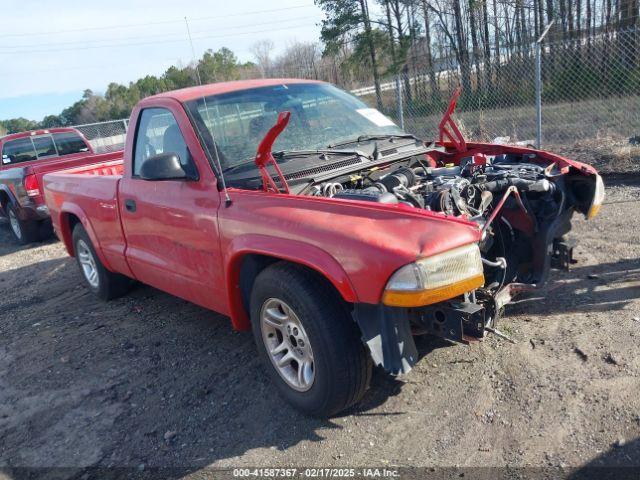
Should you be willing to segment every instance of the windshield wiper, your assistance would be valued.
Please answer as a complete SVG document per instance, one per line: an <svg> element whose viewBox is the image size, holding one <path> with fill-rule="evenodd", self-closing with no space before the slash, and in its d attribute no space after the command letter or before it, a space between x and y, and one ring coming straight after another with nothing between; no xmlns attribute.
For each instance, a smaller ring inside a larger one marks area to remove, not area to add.
<svg viewBox="0 0 640 480"><path fill-rule="evenodd" d="M370 157L357 150L344 150L322 149L316 149L314 150L284 150L273 152L273 156L278 159L282 159L294 157L313 156L318 156L321 158L328 156L338 155L345 156L357 156Z"/></svg>
<svg viewBox="0 0 640 480"><path fill-rule="evenodd" d="M279 160L294 158L299 157L317 156L324 160L329 156L361 156L367 158L371 158L371 157L358 150L339 150L317 149L315 150L286 150L276 151L272 153L273 157ZM247 168L249 165L254 164L254 160L252 159L228 167L223 170L224 173L230 172L242 168Z"/></svg>
<svg viewBox="0 0 640 480"><path fill-rule="evenodd" d="M358 156L370 159L372 157L358 150L329 150L321 149L319 150L281 150L272 153L273 157L279 160L285 160L298 157L318 157L322 160L326 160L330 156L347 156L351 157ZM242 168L248 168L255 162L252 160L247 160L247 161L233 165L224 169L223 172L226 173L241 169Z"/></svg>
<svg viewBox="0 0 640 480"><path fill-rule="evenodd" d="M411 134L378 134L374 135L361 135L354 139L345 140L345 141L332 144L327 146L331 149L340 146L348 145L354 143L359 143L367 141L380 140L392 139L401 138L408 138L420 141L417 137Z"/></svg>

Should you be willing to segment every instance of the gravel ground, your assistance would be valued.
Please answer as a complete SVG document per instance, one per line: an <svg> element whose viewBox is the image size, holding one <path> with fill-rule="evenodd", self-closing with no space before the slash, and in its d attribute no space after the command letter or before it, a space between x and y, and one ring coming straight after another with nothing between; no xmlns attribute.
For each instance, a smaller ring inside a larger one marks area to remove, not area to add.
<svg viewBox="0 0 640 480"><path fill-rule="evenodd" d="M143 285L126 297L106 304L96 300L84 287L75 263L57 241L21 248L13 245L6 224L0 227L0 475L19 479L14 467L71 467L57 476L81 478L82 467L128 467L144 471L157 467L178 467L196 476L205 466L444 466L581 467L587 465L620 465L640 467L640 260L640 182L626 179L609 186L606 206L595 221L575 220L574 234L580 241L576 255L579 262L570 272L555 272L545 291L509 307L500 328L518 342L513 344L495 337L471 346L453 345L426 336L417 340L422 358L412 373L396 380L376 371L371 388L359 406L337 418L324 421L306 418L289 408L277 394L259 365L251 334L233 332L228 319Z"/></svg>

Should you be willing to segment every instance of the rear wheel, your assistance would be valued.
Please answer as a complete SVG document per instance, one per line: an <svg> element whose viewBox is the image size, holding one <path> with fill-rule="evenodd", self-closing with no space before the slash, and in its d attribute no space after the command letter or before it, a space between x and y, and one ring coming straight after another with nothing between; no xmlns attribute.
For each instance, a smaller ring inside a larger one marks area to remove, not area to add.
<svg viewBox="0 0 640 480"><path fill-rule="evenodd" d="M361 399L370 381L372 366L366 348L361 341L359 329L349 314L344 304L333 289L319 276L301 267L288 264L274 264L261 272L256 279L251 297L251 318L254 337L261 357L272 379L285 399L297 409L309 415L327 417L346 409Z"/></svg>
<svg viewBox="0 0 640 480"><path fill-rule="evenodd" d="M132 280L122 275L108 271L101 262L97 255L89 237L82 225L78 224L73 231L73 241L75 256L81 271L89 289L100 298L104 300L110 300L126 294L129 290L132 284Z"/></svg>
<svg viewBox="0 0 640 480"><path fill-rule="evenodd" d="M14 206L10 205L7 205L6 210L10 228L15 238L19 244L24 245L38 240L38 224L35 222L25 221L20 219Z"/></svg>

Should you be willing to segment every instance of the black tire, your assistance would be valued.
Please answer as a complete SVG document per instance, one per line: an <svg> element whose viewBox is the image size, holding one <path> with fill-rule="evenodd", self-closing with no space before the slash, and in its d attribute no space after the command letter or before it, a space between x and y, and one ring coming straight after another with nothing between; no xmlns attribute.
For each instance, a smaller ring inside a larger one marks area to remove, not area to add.
<svg viewBox="0 0 640 480"><path fill-rule="evenodd" d="M130 289L133 281L125 276L108 271L101 262L87 233L81 224L77 224L74 228L72 238L75 255L79 268L88 288L97 296L101 299L107 301L121 296L127 293ZM80 252L89 254L95 270L96 274L92 283L82 263Z"/></svg>
<svg viewBox="0 0 640 480"><path fill-rule="evenodd" d="M26 245L39 240L39 226L37 222L33 221L25 221L20 219L16 208L9 203L6 208L6 214L9 221L9 227L16 241L21 245Z"/></svg>
<svg viewBox="0 0 640 480"><path fill-rule="evenodd" d="M250 310L253 333L259 353L271 377L282 395L293 407L306 414L318 417L329 417L357 403L365 393L371 379L372 365L369 354L361 340L360 330L351 317L344 302L324 279L303 267L284 263L276 263L263 270L256 279L251 295ZM261 318L263 306L275 299L282 300L292 310L302 326L313 352L313 381L307 391L297 391L285 381L272 361L263 337Z"/></svg>

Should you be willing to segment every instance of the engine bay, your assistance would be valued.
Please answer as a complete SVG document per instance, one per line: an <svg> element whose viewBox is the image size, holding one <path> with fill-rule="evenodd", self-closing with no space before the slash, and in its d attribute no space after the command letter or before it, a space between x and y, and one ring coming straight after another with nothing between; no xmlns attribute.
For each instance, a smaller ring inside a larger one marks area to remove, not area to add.
<svg viewBox="0 0 640 480"><path fill-rule="evenodd" d="M345 178L319 184L312 188L311 195L343 199L372 201L380 203L393 204L401 203L423 209L440 212L450 215L466 215L472 217L482 215L493 200L494 195L498 195L512 186L516 187L519 191L545 195L555 192L555 185L546 178L543 167L534 163L528 163L525 158L518 158L508 154L488 158L480 155L465 159L457 166L430 167L419 159L414 158L406 162L400 162L384 169L380 168L360 171Z"/></svg>

